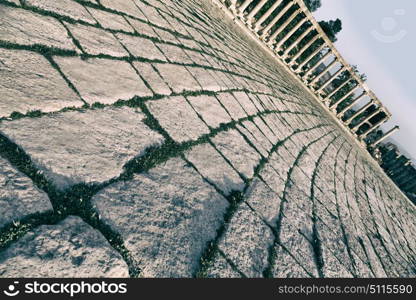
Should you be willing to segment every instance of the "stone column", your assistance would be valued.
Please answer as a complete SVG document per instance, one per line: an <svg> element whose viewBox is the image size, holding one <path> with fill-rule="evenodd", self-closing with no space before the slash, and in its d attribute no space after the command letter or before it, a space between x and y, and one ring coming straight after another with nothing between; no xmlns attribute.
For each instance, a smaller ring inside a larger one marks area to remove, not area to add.
<svg viewBox="0 0 416 300"><path fill-rule="evenodd" d="M317 80L320 80L338 61L337 57L335 57L335 59L321 72L315 76L310 83L310 85L313 85L319 81Z"/></svg>
<svg viewBox="0 0 416 300"><path fill-rule="evenodd" d="M238 14L242 16L244 12L247 8L254 0L245 0L238 8Z"/></svg>
<svg viewBox="0 0 416 300"><path fill-rule="evenodd" d="M231 11L236 15L237 15L237 0L230 0L231 3L229 8L230 8Z"/></svg>
<svg viewBox="0 0 416 300"><path fill-rule="evenodd" d="M278 0L262 15L254 25L254 31L258 32L261 26L267 19L275 10L283 1L284 0Z"/></svg>
<svg viewBox="0 0 416 300"><path fill-rule="evenodd" d="M363 133L359 136L361 139L365 139L368 135L378 129L381 125L389 120L389 116L388 115L382 119L375 124L371 127L365 132Z"/></svg>
<svg viewBox="0 0 416 300"><path fill-rule="evenodd" d="M400 129L400 127L398 126L396 126L387 132L381 137L375 141L369 146L374 147L386 139Z"/></svg>
<svg viewBox="0 0 416 300"><path fill-rule="evenodd" d="M344 113L350 109L360 101L365 96L367 96L367 92L365 90L363 93L356 98L346 107L337 114L337 117L339 117L344 114ZM359 85L356 86L359 87Z"/></svg>
<svg viewBox="0 0 416 300"><path fill-rule="evenodd" d="M342 97L335 102L330 108L336 108L336 107L350 96L354 94L357 89L361 87L358 84ZM357 99L357 98L353 100L353 104ZM362 96L364 95L359 95Z"/></svg>
<svg viewBox="0 0 416 300"><path fill-rule="evenodd" d="M317 91L317 92L321 92L324 89L335 79L344 71L347 69L345 68L347 67L343 66L335 73L324 83L322 85Z"/></svg>
<svg viewBox="0 0 416 300"><path fill-rule="evenodd" d="M327 96L325 96L324 100L330 99L333 96L344 87L348 84L348 83L353 81L353 78L348 78L347 80L343 82L340 86L331 91Z"/></svg>
<svg viewBox="0 0 416 300"><path fill-rule="evenodd" d="M310 66L309 70L303 75L303 78L307 78L309 75L315 71L317 67L331 55L332 55L332 53L331 49L321 57L314 65Z"/></svg>
<svg viewBox="0 0 416 300"><path fill-rule="evenodd" d="M285 37L280 40L276 45L275 48L280 48L295 32L303 25L309 20L305 17L305 18L299 21L296 26L289 31L285 36Z"/></svg>
<svg viewBox="0 0 416 300"><path fill-rule="evenodd" d="M375 110L375 111L371 113L358 123L351 128L352 129L353 129L357 128L357 130L364 124L370 120L370 119L379 114L383 112L384 112L382 108L379 107L379 108Z"/></svg>
<svg viewBox="0 0 416 300"><path fill-rule="evenodd" d="M371 106L377 104L372 100L356 112L345 121L345 125L349 125L353 119L354 119L359 115L369 108Z"/></svg>
<svg viewBox="0 0 416 300"><path fill-rule="evenodd" d="M321 38L319 34L316 34L313 38L298 51L296 55L291 58L291 64L297 63L296 62L296 60L310 47L311 47L314 42ZM326 47L325 41L312 53L301 63L298 66L298 70L301 71L304 65L305 65L314 57ZM328 51L331 52L331 50Z"/></svg>
<svg viewBox="0 0 416 300"><path fill-rule="evenodd" d="M251 24L253 23L253 19L255 16L260 10L268 1L269 0L263 0L259 2L247 16L247 22Z"/></svg>
<svg viewBox="0 0 416 300"><path fill-rule="evenodd" d="M275 16L267 26L263 29L261 37L263 39L267 38L268 32L279 20L290 8L294 6L294 4L290 2L279 12L279 14Z"/></svg>
<svg viewBox="0 0 416 300"><path fill-rule="evenodd" d="M314 28L314 26L310 26L307 30L294 40L288 48L284 50L283 56L286 56L293 48L297 46L299 42L303 40Z"/></svg>
<svg viewBox="0 0 416 300"><path fill-rule="evenodd" d="M275 43L276 42L275 40L280 33L297 17L300 11L300 8L298 8L298 9L294 11L282 25L278 28L276 30L270 37L268 42L269 46Z"/></svg>

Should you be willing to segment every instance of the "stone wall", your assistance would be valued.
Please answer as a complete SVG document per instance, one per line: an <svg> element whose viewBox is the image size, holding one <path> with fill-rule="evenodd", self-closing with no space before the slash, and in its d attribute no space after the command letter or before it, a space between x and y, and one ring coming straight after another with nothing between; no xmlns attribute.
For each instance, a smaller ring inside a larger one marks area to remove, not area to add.
<svg viewBox="0 0 416 300"><path fill-rule="evenodd" d="M0 0L0 277L34 276L173 277L393 277L416 275L415 208L394 186L364 150L342 129L301 85L239 29L208 0L116 0Z"/></svg>

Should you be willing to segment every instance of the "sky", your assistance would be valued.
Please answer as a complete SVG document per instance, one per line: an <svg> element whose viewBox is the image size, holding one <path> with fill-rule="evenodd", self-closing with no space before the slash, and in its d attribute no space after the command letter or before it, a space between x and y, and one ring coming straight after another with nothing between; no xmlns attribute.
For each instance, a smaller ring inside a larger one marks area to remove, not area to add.
<svg viewBox="0 0 416 300"><path fill-rule="evenodd" d="M393 115L392 119L381 127L386 131L396 125L400 125L400 131L395 133L392 137L393 141L400 146L404 153L416 160L416 60L415 56L416 48L416 1L412 0L321 0L322 6L313 14L318 21L338 18L342 20L343 30L337 35L338 41L334 44L344 58L352 65L357 65L360 72L368 75L367 83L370 88Z"/></svg>

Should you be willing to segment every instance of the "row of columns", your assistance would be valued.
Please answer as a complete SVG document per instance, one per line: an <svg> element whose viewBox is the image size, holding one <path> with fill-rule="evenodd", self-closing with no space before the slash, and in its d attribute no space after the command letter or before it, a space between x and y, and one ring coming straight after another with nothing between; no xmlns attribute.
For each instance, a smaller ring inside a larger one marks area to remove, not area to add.
<svg viewBox="0 0 416 300"><path fill-rule="evenodd" d="M262 0L253 5L254 0L231 0L230 10L248 26L274 53L280 57L327 106L336 113L338 118L345 119L345 114L349 111L367 96L371 101L343 121L346 126L350 126L351 122L364 113L372 106L376 105L377 109L349 129L362 140L375 131L391 117L377 100L373 100L369 92L364 88L351 69L339 55L331 43L327 40L319 27L310 16L302 0L292 0L283 5L284 0ZM383 140L398 130L397 126L371 145L375 146ZM347 79L335 88L334 83L343 74L348 75ZM342 110L338 111L339 105L352 97L354 98ZM380 114L385 114L382 118L374 124L368 121ZM369 128L358 135L359 130L364 124L368 124ZM303 32L293 40L290 38L302 28ZM272 5L266 11L265 6L269 1L273 1ZM337 95L343 90L343 95L336 99L332 99ZM343 89L350 85L352 87L344 93ZM360 89L364 91L359 95L354 94ZM331 73L336 65L340 65L335 72ZM324 63L331 58L330 63Z"/></svg>

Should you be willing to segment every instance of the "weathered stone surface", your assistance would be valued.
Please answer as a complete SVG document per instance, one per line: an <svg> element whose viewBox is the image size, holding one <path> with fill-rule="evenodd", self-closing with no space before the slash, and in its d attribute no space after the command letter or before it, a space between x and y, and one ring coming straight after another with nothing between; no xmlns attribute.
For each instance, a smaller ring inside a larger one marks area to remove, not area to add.
<svg viewBox="0 0 416 300"><path fill-rule="evenodd" d="M208 268L206 271L205 277L210 278L240 278L242 277L239 273L232 269L231 265L229 264L223 256L217 255L214 259L213 263Z"/></svg>
<svg viewBox="0 0 416 300"><path fill-rule="evenodd" d="M147 96L152 96L153 94L145 85L139 76L135 71L131 65L126 62L106 59L93 58L86 60L82 60L76 57L56 57L54 58L64 73L79 92L82 98L90 104L97 102L105 104L110 104L120 100L128 100L136 96L142 97Z"/></svg>
<svg viewBox="0 0 416 300"><path fill-rule="evenodd" d="M183 142L197 139L203 135L209 133L209 129L197 115L183 97L171 97L161 101L152 101L148 103L148 107L151 113L153 114L160 124L176 142Z"/></svg>
<svg viewBox="0 0 416 300"><path fill-rule="evenodd" d="M16 278L21 277L128 277L128 268L120 254L115 251L100 233L85 223L78 217L74 217L70 216L63 221L55 225L44 225L30 231L18 241L13 243L9 248L0 253L0 277L12 277Z"/></svg>
<svg viewBox="0 0 416 300"><path fill-rule="evenodd" d="M112 228L121 234L125 242L126 247L139 262L144 277L190 277L196 272L199 260L206 246L207 242L213 239L220 224L228 202L211 187L191 168L183 160L174 158L146 173L135 175L131 181L117 183L101 191L93 198L93 202L103 220L109 223Z"/></svg>
<svg viewBox="0 0 416 300"><path fill-rule="evenodd" d="M247 276L251 278L256 277L263 277L263 272L266 268L268 264L268 247L273 244L273 235L270 229L248 208L246 204L243 204L238 207L237 211L231 220L226 231L223 238L219 243L219 247L228 258L233 261L237 268Z"/></svg>
<svg viewBox="0 0 416 300"><path fill-rule="evenodd" d="M236 130L230 130L218 133L212 140L216 147L231 163L240 173L248 179L253 177L255 168L259 163L261 157L244 139L240 133Z"/></svg>
<svg viewBox="0 0 416 300"><path fill-rule="evenodd" d="M103 0L99 2L103 5L103 6L114 10L120 12L139 18L145 19L145 17L143 14L134 3L134 1L132 0Z"/></svg>
<svg viewBox="0 0 416 300"><path fill-rule="evenodd" d="M209 127L215 128L219 127L221 123L222 124L230 123L231 119L227 112L222 108L220 104L216 98L211 96L201 95L202 96L188 97L189 101L197 113L201 115L202 119L206 122Z"/></svg>
<svg viewBox="0 0 416 300"><path fill-rule="evenodd" d="M75 47L67 33L66 29L54 18L40 15L23 9L9 7L0 4L0 15L2 16L0 20L0 40L21 45L33 45L38 44L68 50L75 50Z"/></svg>
<svg viewBox="0 0 416 300"><path fill-rule="evenodd" d="M277 220L279 216L281 204L281 199L278 194L271 189L263 182L257 179L253 181L253 182L248 190L247 189L245 200L251 208L253 208L261 217L265 221L272 226L274 226L277 224Z"/></svg>
<svg viewBox="0 0 416 300"><path fill-rule="evenodd" d="M95 24L96 22L84 7L80 4L72 0L24 0L26 5L35 7L44 10L53 12L63 16L66 16L76 20L81 20L88 23Z"/></svg>
<svg viewBox="0 0 416 300"><path fill-rule="evenodd" d="M60 188L64 188L69 185L84 182L103 182L120 175L124 166L128 161L145 153L146 149L160 145L163 141L163 136L149 129L143 122L144 115L137 109L125 107L121 108L106 108L102 110L93 110L82 112L67 112L52 116L36 119L24 119L0 123L0 130L12 140L22 146L25 151L30 155L36 165Z"/></svg>
<svg viewBox="0 0 416 300"><path fill-rule="evenodd" d="M119 33L115 35L120 41L134 57L138 57L150 59L155 60L160 60L165 61L166 59L164 55L157 49L154 43L150 40L144 38L123 34Z"/></svg>
<svg viewBox="0 0 416 300"><path fill-rule="evenodd" d="M47 212L52 210L52 206L47 195L36 187L30 179L23 174L13 168L8 161L0 158L0 224L0 228L9 223L17 221L23 217L31 214Z"/></svg>
<svg viewBox="0 0 416 300"><path fill-rule="evenodd" d="M228 93L222 93L217 95L218 100L219 100L234 120L236 120L247 117L247 115L241 106L232 94Z"/></svg>
<svg viewBox="0 0 416 300"><path fill-rule="evenodd" d="M215 149L215 148L208 144L204 144L196 146L185 154L186 158L192 163L193 163L202 176L215 185L227 195L234 191L241 191L244 187L244 182L233 169L232 169Z"/></svg>
<svg viewBox="0 0 416 300"><path fill-rule="evenodd" d="M165 80L175 93L180 93L186 91L196 91L201 89L200 85L198 84L189 72L184 66L169 64L156 64L155 66Z"/></svg>
<svg viewBox="0 0 416 300"><path fill-rule="evenodd" d="M98 21L101 26L107 29L118 30L128 32L134 32L134 30L124 18L123 16L118 15L109 13L109 12L88 7L88 10L94 18Z"/></svg>
<svg viewBox="0 0 416 300"><path fill-rule="evenodd" d="M125 57L129 55L127 52L117 40L112 33L99 29L94 27L77 24L70 24L66 23L67 28L68 28L74 37L80 44L82 48L86 53L94 55L98 55L102 54L117 57Z"/></svg>
<svg viewBox="0 0 416 300"><path fill-rule="evenodd" d="M133 64L137 71L150 86L151 89L157 94L165 95L169 95L173 92L171 90L157 72L151 64L134 61Z"/></svg>
<svg viewBox="0 0 416 300"><path fill-rule="evenodd" d="M72 106L79 107L83 105L82 101L68 85L62 77L43 56L29 51L20 51L16 50L0 49L0 63L2 67L0 69L0 117L4 117L8 116L13 112L27 113L28 111L39 110L46 112L56 111L66 107Z"/></svg>

